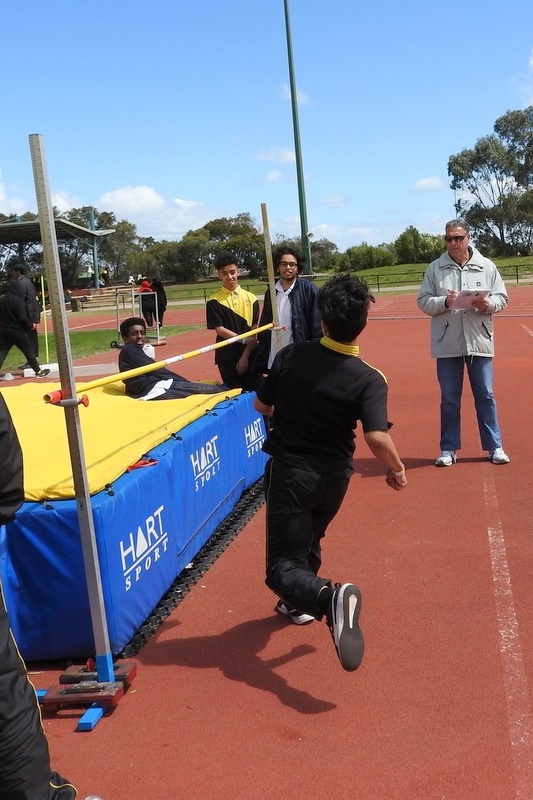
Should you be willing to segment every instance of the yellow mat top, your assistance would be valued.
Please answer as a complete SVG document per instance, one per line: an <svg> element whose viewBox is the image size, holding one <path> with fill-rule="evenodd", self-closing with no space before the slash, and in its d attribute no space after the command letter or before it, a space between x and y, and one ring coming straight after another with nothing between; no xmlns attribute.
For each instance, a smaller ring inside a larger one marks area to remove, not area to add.
<svg viewBox="0 0 533 800"><path fill-rule="evenodd" d="M221 394L195 395L177 400L141 401L126 397L122 382L93 389L88 392L89 407L79 406L79 415L90 494L95 494L114 481L146 453L226 399L240 394L240 390L229 390ZM33 382L1 389L13 418L24 455L24 479L26 500L62 499L75 497L64 408L44 403L42 395L61 388L57 383Z"/></svg>

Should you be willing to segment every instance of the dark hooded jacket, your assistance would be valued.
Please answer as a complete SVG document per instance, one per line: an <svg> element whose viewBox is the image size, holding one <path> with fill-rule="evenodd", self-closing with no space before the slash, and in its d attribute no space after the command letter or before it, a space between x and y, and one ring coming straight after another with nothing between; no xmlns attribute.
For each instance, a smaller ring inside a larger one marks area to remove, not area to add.
<svg viewBox="0 0 533 800"><path fill-rule="evenodd" d="M42 308L40 303L34 286L31 280L22 274L18 279L12 281L9 286L8 292L12 292L21 298L27 306L28 317L32 323L39 323L41 318Z"/></svg>
<svg viewBox="0 0 533 800"><path fill-rule="evenodd" d="M30 316L31 312L29 306L18 292L14 283L10 283L6 293L0 300L0 328L22 330L27 332L31 331L33 327L33 323Z"/></svg>
<svg viewBox="0 0 533 800"><path fill-rule="evenodd" d="M23 470L22 453L18 438L8 408L2 395L0 395L0 469L2 476L0 483L0 524L5 524L12 520L16 512L21 506L24 500L23 483Z"/></svg>
<svg viewBox="0 0 533 800"><path fill-rule="evenodd" d="M321 320L317 302L318 294L318 289L313 282L301 277L297 277L292 290L289 295L289 300L291 305L293 341L297 342L318 339L322 338ZM259 342L255 355L254 366L260 372L267 372L272 332L268 330L258 336ZM267 288L264 298L259 327L273 321L273 316L270 289Z"/></svg>

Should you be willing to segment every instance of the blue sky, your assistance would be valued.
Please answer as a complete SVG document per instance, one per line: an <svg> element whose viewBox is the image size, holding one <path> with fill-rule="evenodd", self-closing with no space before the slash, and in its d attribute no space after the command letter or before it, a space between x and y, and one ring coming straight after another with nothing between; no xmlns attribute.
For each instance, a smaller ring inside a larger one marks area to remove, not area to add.
<svg viewBox="0 0 533 800"><path fill-rule="evenodd" d="M27 135L42 133L53 201L62 210L89 204L135 223L140 235L172 240L216 217L249 212L260 227L262 203L266 203L271 234L300 235L283 0L127 0L93 0L88 5L66 0L22 0L6 4L2 12L0 163L0 212L7 214L37 210ZM309 229L317 240L326 236L342 250L365 241L371 244L393 241L410 224L427 233L440 233L454 211L447 170L448 158L492 131L495 120L508 110L533 104L533 2L521 0L505 5L498 0L427 1L289 0Z"/></svg>

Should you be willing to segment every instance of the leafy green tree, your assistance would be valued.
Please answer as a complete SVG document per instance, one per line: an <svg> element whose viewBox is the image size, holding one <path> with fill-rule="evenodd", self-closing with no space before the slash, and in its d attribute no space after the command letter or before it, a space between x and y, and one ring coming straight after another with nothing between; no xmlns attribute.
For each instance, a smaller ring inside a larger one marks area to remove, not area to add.
<svg viewBox="0 0 533 800"><path fill-rule="evenodd" d="M190 282L205 274L209 274L211 266L207 254L209 238L206 229L199 229L195 231L190 231L178 242L164 241L155 243L150 250L163 277L172 279L177 282Z"/></svg>
<svg viewBox="0 0 533 800"><path fill-rule="evenodd" d="M110 225L105 224L97 225L97 229L114 229L114 233L102 239L98 245L98 250L100 267L105 265L109 270L110 276L116 280L126 280L129 274L149 271L152 264L153 258L143 250L135 225L125 220L118 222L113 220ZM144 258L139 257L143 254ZM99 219L99 223L103 220Z"/></svg>
<svg viewBox="0 0 533 800"><path fill-rule="evenodd" d="M373 269L391 264L391 250L383 246L377 247L373 246L363 241L360 245L349 248L341 256L339 260L339 270L343 272L351 271L356 272Z"/></svg>
<svg viewBox="0 0 533 800"><path fill-rule="evenodd" d="M176 246L172 248L167 247L172 243L162 242L165 246L162 251L158 243L153 247L158 263L162 265L167 275L171 275L176 282L187 283L201 277L207 277L211 272L212 267L210 255L211 250L209 234L206 228L200 228L196 230L187 232L179 242L173 242Z"/></svg>
<svg viewBox="0 0 533 800"><path fill-rule="evenodd" d="M413 226L409 226L403 233L399 235L394 244L397 259L397 263L403 264L414 263L418 263L421 243L421 236L418 230Z"/></svg>
<svg viewBox="0 0 533 800"><path fill-rule="evenodd" d="M0 245L0 263L3 263L3 269L6 274L10 264L21 261L28 265L34 269L40 269L42 262L41 247L32 243L11 243L13 244ZM31 212L25 212L24 214L18 215L5 215L0 213L0 223L36 221L37 215Z"/></svg>
<svg viewBox="0 0 533 800"><path fill-rule="evenodd" d="M438 258L444 251L444 246L442 236L430 234L421 234L420 247L419 256L420 260L413 263L428 263Z"/></svg>
<svg viewBox="0 0 533 800"><path fill-rule="evenodd" d="M235 253L243 267L247 269L252 276L257 276L265 272L264 239L256 227L249 213L242 213L232 218L220 218L207 223L204 227L208 234L208 245L206 254L212 263L218 254L224 251L230 251Z"/></svg>
<svg viewBox="0 0 533 800"><path fill-rule="evenodd" d="M337 245L325 238L315 241L311 239L311 250L312 268L314 273L321 273L333 270L336 266L336 257L338 253ZM273 249L279 246L291 247L301 253L301 237L288 238L281 235L276 235L272 244ZM304 269L304 273L308 272L307 265Z"/></svg>
<svg viewBox="0 0 533 800"><path fill-rule="evenodd" d="M396 240L394 244L394 248L396 256L396 263L402 264L421 263L426 263L431 261L438 257L444 250L444 245L441 237L429 234L422 234L413 226L409 226Z"/></svg>
<svg viewBox="0 0 533 800"><path fill-rule="evenodd" d="M448 173L452 179L450 186L456 193L456 213L468 221L478 244L489 248L496 255L531 252L533 213L528 195L533 189L533 105L522 111L509 111L495 121L494 134L480 138L472 149L465 149L448 160Z"/></svg>
<svg viewBox="0 0 533 800"><path fill-rule="evenodd" d="M513 175L518 186L525 190L533 189L533 105L523 110L509 111L504 115L496 120L494 127L495 132L507 148L509 156L512 160Z"/></svg>

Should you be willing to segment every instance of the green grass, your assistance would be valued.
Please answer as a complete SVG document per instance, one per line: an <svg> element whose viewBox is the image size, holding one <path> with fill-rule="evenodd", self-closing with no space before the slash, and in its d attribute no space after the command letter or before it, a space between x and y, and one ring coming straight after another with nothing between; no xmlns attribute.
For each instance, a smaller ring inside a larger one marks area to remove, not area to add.
<svg viewBox="0 0 533 800"><path fill-rule="evenodd" d="M95 331L72 331L69 335L73 360L109 351L111 355L114 351L110 348L110 343L119 338L115 330L99 330ZM57 363L57 353L53 334L48 334L48 360L46 356L46 346L44 334L39 334L39 363ZM15 370L26 360L18 348L13 347L1 368L3 372ZM201 328L201 325L178 325L174 326L165 326L165 335L170 336Z"/></svg>
<svg viewBox="0 0 533 800"><path fill-rule="evenodd" d="M388 289L389 287L411 285L415 286L420 284L428 264L399 264L392 266L387 266L360 271L357 274L366 281L372 290ZM219 288L219 280L215 278L211 280L190 284L169 284L165 286L167 297L170 302L198 299L198 306L204 305L207 298ZM521 281L528 277L533 284L533 256L502 259L498 258L494 259L499 268L504 279L510 283ZM240 282L241 286L255 294L262 296L267 288L267 280L263 280L241 277ZM317 275L314 279L319 288L333 273Z"/></svg>

